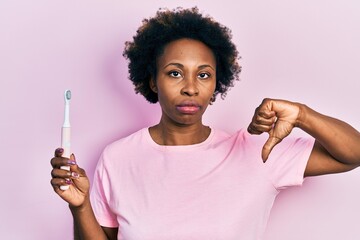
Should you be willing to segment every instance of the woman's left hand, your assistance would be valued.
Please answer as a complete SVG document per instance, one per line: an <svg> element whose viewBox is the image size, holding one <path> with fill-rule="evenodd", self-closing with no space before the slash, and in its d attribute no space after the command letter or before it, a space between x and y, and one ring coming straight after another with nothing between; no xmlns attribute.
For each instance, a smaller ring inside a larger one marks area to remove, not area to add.
<svg viewBox="0 0 360 240"><path fill-rule="evenodd" d="M256 108L254 115L251 122L248 127L248 132L251 134L256 134L258 135L264 132L269 132L269 137L263 147L262 152L262 158L264 162L267 160L270 153L275 146L291 133L292 129L298 125L298 121L301 111L301 104L287 101L283 100L278 100L265 98L262 102L259 107Z"/></svg>

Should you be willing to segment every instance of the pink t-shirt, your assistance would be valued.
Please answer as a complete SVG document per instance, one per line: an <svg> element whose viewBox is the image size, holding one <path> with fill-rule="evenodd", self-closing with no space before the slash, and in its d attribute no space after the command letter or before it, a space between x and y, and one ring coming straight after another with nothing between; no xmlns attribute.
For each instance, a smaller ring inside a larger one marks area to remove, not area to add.
<svg viewBox="0 0 360 240"><path fill-rule="evenodd" d="M232 135L212 129L210 136L200 144L177 146L162 146L154 143L146 127L136 133L115 142L106 147L97 165L91 196L92 205L97 219L102 226L119 228L118 239L139 240L257 240L262 238L275 197L281 189L302 184L304 171L315 139L285 139L276 146L265 164L261 161L261 150L267 136L251 136L245 130L241 130Z"/></svg>

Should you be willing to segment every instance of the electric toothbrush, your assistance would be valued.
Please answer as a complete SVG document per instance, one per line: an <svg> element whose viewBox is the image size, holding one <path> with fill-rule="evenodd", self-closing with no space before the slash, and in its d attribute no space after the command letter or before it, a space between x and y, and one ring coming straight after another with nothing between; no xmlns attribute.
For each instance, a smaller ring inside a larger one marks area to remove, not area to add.
<svg viewBox="0 0 360 240"><path fill-rule="evenodd" d="M64 122L62 127L61 142L61 147L62 147L64 151L62 156L65 157L70 158L71 152L70 148L71 146L71 135L70 116L70 107L71 91L67 89L64 93L65 106L64 111ZM69 187L69 185L63 185L59 187L62 190L67 190ZM70 171L70 166L61 166L61 169L65 170Z"/></svg>

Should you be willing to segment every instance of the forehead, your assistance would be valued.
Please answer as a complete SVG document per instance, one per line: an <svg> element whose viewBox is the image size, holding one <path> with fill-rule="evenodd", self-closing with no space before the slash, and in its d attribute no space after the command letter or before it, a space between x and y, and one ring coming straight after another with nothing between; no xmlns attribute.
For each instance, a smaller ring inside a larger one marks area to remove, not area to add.
<svg viewBox="0 0 360 240"><path fill-rule="evenodd" d="M206 63L214 66L216 65L215 58L213 51L206 45L202 42L194 39L183 38L178 40L173 41L165 45L162 52L158 58L157 64L161 65L173 61L197 62L202 64Z"/></svg>

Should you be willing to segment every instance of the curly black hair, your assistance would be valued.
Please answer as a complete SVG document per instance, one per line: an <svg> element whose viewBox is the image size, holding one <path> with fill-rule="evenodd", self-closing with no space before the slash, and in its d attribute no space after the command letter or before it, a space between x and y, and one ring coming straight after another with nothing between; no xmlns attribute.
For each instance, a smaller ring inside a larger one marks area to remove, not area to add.
<svg viewBox="0 0 360 240"><path fill-rule="evenodd" d="M123 56L129 60L128 64L130 79L134 84L136 93L140 93L151 103L155 103L159 100L157 94L151 90L149 83L152 77L156 80L156 60L161 55L166 44L175 40L184 38L188 38L200 41L209 47L214 53L216 60L216 86L212 101L215 101L217 94L221 94L222 99L226 96L227 91L234 85L234 80L239 80L239 75L241 68L238 62L238 52L235 45L231 41L232 36L230 29L213 20L211 17L202 15L196 7L188 9L178 8L173 10L163 9L159 9L153 18L143 20L142 25L137 31L132 41L126 41Z"/></svg>

